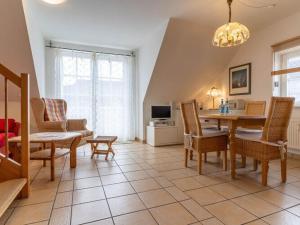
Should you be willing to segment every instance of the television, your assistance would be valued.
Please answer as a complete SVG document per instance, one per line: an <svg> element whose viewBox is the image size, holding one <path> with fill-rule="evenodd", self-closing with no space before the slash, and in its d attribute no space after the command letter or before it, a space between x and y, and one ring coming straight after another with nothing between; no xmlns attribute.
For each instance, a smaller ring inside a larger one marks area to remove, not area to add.
<svg viewBox="0 0 300 225"><path fill-rule="evenodd" d="M151 118L154 119L167 119L171 118L171 106L151 106Z"/></svg>

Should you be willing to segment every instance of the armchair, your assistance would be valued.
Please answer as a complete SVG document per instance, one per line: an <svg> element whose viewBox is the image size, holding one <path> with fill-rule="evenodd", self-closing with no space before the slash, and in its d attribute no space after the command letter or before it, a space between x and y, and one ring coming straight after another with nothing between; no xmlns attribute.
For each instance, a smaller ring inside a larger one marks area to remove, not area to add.
<svg viewBox="0 0 300 225"><path fill-rule="evenodd" d="M93 131L91 131L86 128L87 120L85 119L67 119L66 116L67 109L67 105L66 100L58 99L31 98L31 105L39 132L70 132L72 131L81 133L82 137L81 141L79 145L85 144L87 139L93 138ZM52 111L56 111L53 115Z"/></svg>

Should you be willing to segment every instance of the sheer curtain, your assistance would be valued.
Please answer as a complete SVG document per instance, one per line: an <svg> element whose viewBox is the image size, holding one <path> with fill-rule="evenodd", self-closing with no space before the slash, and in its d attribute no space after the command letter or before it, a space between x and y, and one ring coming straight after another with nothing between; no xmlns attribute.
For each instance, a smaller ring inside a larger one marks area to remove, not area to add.
<svg viewBox="0 0 300 225"><path fill-rule="evenodd" d="M132 57L128 56L96 53L90 53L58 49L48 49L56 53L51 54L54 61L55 73L54 85L52 89L55 93L54 97L66 99L68 106L68 118L86 118L88 121L88 128L94 130L96 135L117 135L120 141L125 141L134 140L135 136L135 112L134 85L133 62Z"/></svg>

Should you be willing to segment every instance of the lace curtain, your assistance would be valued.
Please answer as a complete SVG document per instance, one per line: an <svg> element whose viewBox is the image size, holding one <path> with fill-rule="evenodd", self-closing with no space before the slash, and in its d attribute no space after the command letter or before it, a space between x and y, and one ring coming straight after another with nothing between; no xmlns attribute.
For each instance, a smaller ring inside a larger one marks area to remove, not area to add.
<svg viewBox="0 0 300 225"><path fill-rule="evenodd" d="M54 63L50 63L54 69L55 78L52 86L53 97L65 99L68 103L67 118L86 118L88 122L88 128L93 130L96 135L117 135L120 141L134 140L135 136L135 108L134 89L133 62L132 57L97 53L88 53L75 51L56 49L49 49L53 52L49 54Z"/></svg>

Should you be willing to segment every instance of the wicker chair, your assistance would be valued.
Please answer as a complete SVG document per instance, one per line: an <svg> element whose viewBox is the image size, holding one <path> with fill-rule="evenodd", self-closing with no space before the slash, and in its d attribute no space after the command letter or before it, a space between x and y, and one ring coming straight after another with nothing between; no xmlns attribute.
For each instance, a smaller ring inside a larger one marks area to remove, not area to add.
<svg viewBox="0 0 300 225"><path fill-rule="evenodd" d="M242 155L242 157L251 157L261 162L262 166L262 184L266 186L267 184L268 168L268 164L270 160L281 159L281 174L282 182L286 182L286 175L287 153L287 130L289 123L294 103L294 98L282 97L272 97L268 116L262 133L240 133L236 135L236 153Z"/></svg>
<svg viewBox="0 0 300 225"><path fill-rule="evenodd" d="M202 154L205 154L209 152L215 152L224 151L224 169L227 170L227 143L228 137L226 132L222 132L218 130L212 129L204 129L202 130L200 122L198 116L196 101L192 99L192 101L181 103L181 110L182 116L184 123L184 137L185 159L185 167L189 166L188 165L188 161L189 151L192 155L193 150L198 152L198 171L200 175L202 171Z"/></svg>

